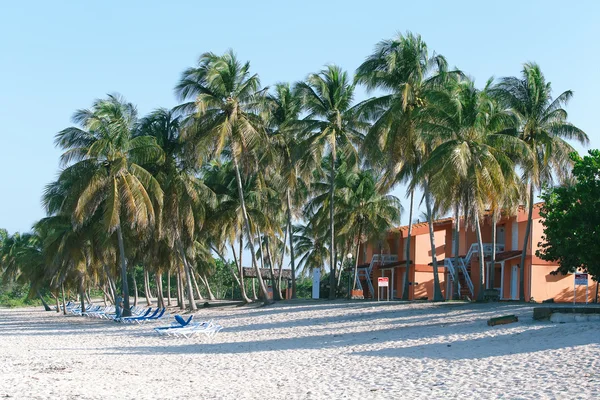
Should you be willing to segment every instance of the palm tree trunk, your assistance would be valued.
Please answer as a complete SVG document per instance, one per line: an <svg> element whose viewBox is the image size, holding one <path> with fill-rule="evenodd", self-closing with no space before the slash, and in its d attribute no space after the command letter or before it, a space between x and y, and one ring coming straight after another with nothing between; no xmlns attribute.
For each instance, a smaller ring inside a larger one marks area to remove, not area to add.
<svg viewBox="0 0 600 400"><path fill-rule="evenodd" d="M425 196L426 210L428 219L428 223L430 240L431 251L432 255L433 273L434 282L433 289L434 293L433 297L433 301L444 301L441 291L439 277L438 272L438 268L435 243L435 236L433 222L432 201L431 197L431 193L429 192L428 183L425 183Z"/></svg>
<svg viewBox="0 0 600 400"><path fill-rule="evenodd" d="M251 254L252 263L257 272L257 277L260 287L263 292L263 299L265 303L272 303L268 298L267 289L261 275L256 259L254 238L253 238L249 220L246 208L242 183L237 157L234 153L233 157L238 193L240 201L246 234L251 248L250 254Z"/></svg>
<svg viewBox="0 0 600 400"><path fill-rule="evenodd" d="M209 295L209 299L211 300L215 300L216 298L211 289L207 278L206 275L197 274L199 278L206 288Z"/></svg>
<svg viewBox="0 0 600 400"><path fill-rule="evenodd" d="M497 235L496 231L497 225L497 213L495 209L492 213L492 244L491 265L491 269L489 275L489 279L487 283L490 289L494 289L495 268L496 254L496 248Z"/></svg>
<svg viewBox="0 0 600 400"><path fill-rule="evenodd" d="M288 187L286 190L287 212L287 226L289 234L290 258L291 265L292 285L292 293L291 298L296 300L296 276L295 253L293 243L292 217L291 206L290 191ZM283 253L285 253L285 239L284 241ZM283 254L282 256L282 263L283 261Z"/></svg>
<svg viewBox="0 0 600 400"><path fill-rule="evenodd" d="M254 278L253 277L251 286L252 288L252 295L254 301L258 300L258 297L256 293L256 279ZM263 295L264 297L264 292Z"/></svg>
<svg viewBox="0 0 600 400"><path fill-rule="evenodd" d="M485 263L484 256L482 239L480 222L478 212L475 213L476 228L477 240L479 248L478 254L479 260L480 277L479 278L479 290L477 298L477 301L483 301L484 297L484 267Z"/></svg>
<svg viewBox="0 0 600 400"><path fill-rule="evenodd" d="M152 303L150 297L151 299L150 287L150 283L148 270L144 266L144 287L145 297L147 302L147 306L151 306Z"/></svg>
<svg viewBox="0 0 600 400"><path fill-rule="evenodd" d="M178 265L178 269L176 277L177 279L177 297L178 307L182 310L186 309L185 308L184 299L183 288L183 284L181 274L181 269Z"/></svg>
<svg viewBox="0 0 600 400"><path fill-rule="evenodd" d="M171 278L170 271L167 271L167 302L168 306L171 306Z"/></svg>
<svg viewBox="0 0 600 400"><path fill-rule="evenodd" d="M60 313L60 307L59 296L58 289L56 294L52 293L53 297L55 298L56 308L56 312L59 313Z"/></svg>
<svg viewBox="0 0 600 400"><path fill-rule="evenodd" d="M342 275L343 273L343 264L345 259L345 255L346 255L348 250L344 247L343 249L340 254L341 254L341 260L339 260L339 268L335 267L337 268L337 279L336 288L340 287ZM336 259L336 263L338 262Z"/></svg>
<svg viewBox="0 0 600 400"><path fill-rule="evenodd" d="M82 313L86 311L85 302L85 295L84 280L83 276L81 276L79 282L79 291L81 307L81 311Z"/></svg>
<svg viewBox="0 0 600 400"><path fill-rule="evenodd" d="M61 283L62 300L63 306L63 315L66 315L66 303L64 287L64 283Z"/></svg>
<svg viewBox="0 0 600 400"><path fill-rule="evenodd" d="M177 244L181 257L183 261L186 278L188 299L191 311L197 310L197 308L194 297L192 283L192 272L187 259L181 240L177 240Z"/></svg>
<svg viewBox="0 0 600 400"><path fill-rule="evenodd" d="M266 248L267 254L269 261L270 269L272 277L272 280L274 288L274 296L275 300L282 300L281 291L281 289L279 285L279 281L275 276L275 269L273 257L270 248L270 242L269 238L265 234L266 242Z"/></svg>
<svg viewBox="0 0 600 400"><path fill-rule="evenodd" d="M129 299L129 291L127 279L127 272L125 254L123 237L121 228L119 223L116 230L117 232L119 250L120 260L121 265L122 285L122 289L124 300L124 304L122 316L124 317L131 316L130 304Z"/></svg>
<svg viewBox="0 0 600 400"><path fill-rule="evenodd" d="M455 273L453 285L453 300L460 300L459 285L459 279L460 275L459 271L459 267L460 231L460 217L459 212L460 206L458 202L457 202L454 209L455 217L454 244L454 250L453 248L454 258L454 267Z"/></svg>
<svg viewBox="0 0 600 400"><path fill-rule="evenodd" d="M351 290L356 290L357 277L357 273L359 262L359 255L361 242L360 239L361 233L359 228L359 232L357 241L355 261L354 272L353 289Z"/></svg>
<svg viewBox="0 0 600 400"><path fill-rule="evenodd" d="M410 195L409 217L408 226L408 232L407 237L405 243L405 258L406 262L405 267L405 272L403 285L403 289L402 300L409 300L410 276L410 245L412 230L413 207L414 205L414 190L411 190Z"/></svg>
<svg viewBox="0 0 600 400"><path fill-rule="evenodd" d="M533 182L530 182L529 191L529 205L528 216L524 240L523 245L520 265L519 284L519 297L520 301L525 301L525 263L527 255L527 251L529 246L529 239L532 221L533 208L534 196L534 187Z"/></svg>
<svg viewBox="0 0 600 400"><path fill-rule="evenodd" d="M278 264L278 283L280 289L282 286L282 275L283 263L285 255L287 239L288 231L287 226L286 226L283 243L281 255L281 257ZM288 296L288 285L286 281L286 299Z"/></svg>
<svg viewBox="0 0 600 400"><path fill-rule="evenodd" d="M251 302L250 298L247 296L243 273L243 268L241 262L241 255L243 244L243 238L240 234L240 258L238 264L238 260L233 243L231 245L233 256L238 269L239 278L238 283L240 287L241 295L242 299L247 303Z"/></svg>
<svg viewBox="0 0 600 400"><path fill-rule="evenodd" d="M134 307L137 306L138 300L138 291L136 278L135 269L134 270L132 274L132 282L134 286Z"/></svg>
<svg viewBox="0 0 600 400"><path fill-rule="evenodd" d="M204 300L203 296L202 296L198 285L196 280L194 271L191 271L191 276L195 290L199 300Z"/></svg>
<svg viewBox="0 0 600 400"><path fill-rule="evenodd" d="M240 281L238 277L238 274L230 268L230 263L226 261L222 253L213 246L211 246L214 252L218 255L220 259L223 263L228 269L233 276L238 286L240 285ZM236 264L237 266L237 261Z"/></svg>
<svg viewBox="0 0 600 400"><path fill-rule="evenodd" d="M335 179L335 162L336 158L335 137L332 142L331 164L330 173L330 180L329 197L330 205L329 209L330 225L330 275L329 280L330 286L329 299L331 300L335 299L336 295L335 263L335 257L336 253L335 242L334 217L334 201Z"/></svg>
<svg viewBox="0 0 600 400"><path fill-rule="evenodd" d="M109 300L114 304L115 302L117 290L116 291L116 286L113 279L112 278L107 266L103 265L104 270L106 275L106 280L107 280L110 296Z"/></svg>
<svg viewBox="0 0 600 400"><path fill-rule="evenodd" d="M157 287L157 299L158 307L163 308L165 308L165 304L163 295L162 278L162 274L156 273L155 275L155 279Z"/></svg>

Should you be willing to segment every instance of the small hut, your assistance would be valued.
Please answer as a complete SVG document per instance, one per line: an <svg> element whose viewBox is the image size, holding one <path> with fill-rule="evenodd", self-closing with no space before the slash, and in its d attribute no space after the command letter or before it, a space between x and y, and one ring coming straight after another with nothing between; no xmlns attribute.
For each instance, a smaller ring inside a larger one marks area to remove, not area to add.
<svg viewBox="0 0 600 400"><path fill-rule="evenodd" d="M290 269L282 269L281 272L282 290L282 294L283 298L287 299L291 299L291 285L292 275ZM273 294L274 283L272 282L272 278L279 279L279 270L275 269L273 277L269 268L259 268L262 279L269 282L268 287L270 290L269 297L272 298ZM243 267L243 274L244 278L250 278L254 279L257 278L257 272L255 268Z"/></svg>

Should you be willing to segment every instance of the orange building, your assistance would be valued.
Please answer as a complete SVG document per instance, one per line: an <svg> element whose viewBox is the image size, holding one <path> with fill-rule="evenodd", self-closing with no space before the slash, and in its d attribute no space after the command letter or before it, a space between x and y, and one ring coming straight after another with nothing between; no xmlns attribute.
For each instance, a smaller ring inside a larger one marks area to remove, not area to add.
<svg viewBox="0 0 600 400"><path fill-rule="evenodd" d="M520 208L516 216L503 216L497 223L496 252L496 264L492 267L490 260L492 245L492 225L490 216L486 216L481 224L483 246L487 264L484 273L484 289L490 289L490 275L494 273L494 289L498 289L501 300L519 300L519 276L523 242L527 221L527 209ZM462 223L459 232L459 251L457 260L453 251L453 241L455 222L452 217L433 221L434 237L440 284L443 296L448 299L452 297L453 280L458 275L461 297L476 298L480 289L480 272L476 232ZM389 230L386 241L363 244L359 254L359 278L365 297L377 298L377 278L383 276L388 277L390 284L390 298L401 298L406 270L405 249L408 233L408 225ZM532 226L529 244L526 249L525 272L525 299L537 301L552 299L557 302L573 302L574 290L574 275L551 274L559 265L542 260L535 255L543 236L543 227L539 213L542 202L534 205ZM427 222L413 224L410 243L409 290L409 299L433 299L433 271L429 228ZM585 302L586 286L577 286L576 302ZM588 302L593 301L597 284L589 279ZM381 297L388 297L382 288Z"/></svg>

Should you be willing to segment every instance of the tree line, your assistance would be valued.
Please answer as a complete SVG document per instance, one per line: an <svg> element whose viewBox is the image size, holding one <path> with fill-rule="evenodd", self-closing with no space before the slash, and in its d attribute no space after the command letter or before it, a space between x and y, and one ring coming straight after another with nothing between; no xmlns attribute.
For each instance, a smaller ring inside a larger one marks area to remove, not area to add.
<svg viewBox="0 0 600 400"><path fill-rule="evenodd" d="M244 301L251 302L244 280L244 261L254 269L263 301L269 301L261 269L267 269L274 288L274 299L282 299L283 285L280 276L287 258L292 272L291 291L296 294L296 278L318 268L329 270L330 298L336 297L346 253L354 254L355 269L361 244L384 239L389 228L400 222L401 201L388 193L398 184L406 184L411 222L416 200L424 203L429 227L434 283L434 300L441 300L433 225L434 214L451 213L476 231L481 245L480 221L488 210L495 224L502 212L513 212L521 204L528 204L529 216L524 244L529 241L534 193L544 185L569 182L573 148L566 140L588 143L585 132L568 122L565 106L574 94L568 90L555 97L538 64L525 63L520 76L488 80L481 89L462 70L449 68L444 56L431 52L420 36L409 32L380 42L353 75L332 64L298 82L263 87L258 75L231 50L223 54L203 53L196 65L184 70L174 90L181 104L172 109L158 109L140 118L134 105L115 93L94 101L91 107L73 113L74 125L56 133L55 143L62 151L60 176L45 188L42 201L48 216L34 224L32 233L7 235L2 241L0 264L3 280L20 279L30 283L32 295L43 286L56 293L65 286L76 288L83 304L87 287L100 288L114 300L119 282L129 308L128 274L135 265L143 265L145 283L154 280L159 304L164 305L164 283L174 276L183 308L185 297L191 310L196 309L194 287L198 281L210 292L209 278L215 271L215 258L228 267ZM357 84L379 95L355 102ZM408 279L404 279L403 298L408 296ZM524 299L523 268L519 296ZM251 259L243 261L244 249ZM410 248L410 227L406 248ZM230 253L234 263L225 260Z"/></svg>

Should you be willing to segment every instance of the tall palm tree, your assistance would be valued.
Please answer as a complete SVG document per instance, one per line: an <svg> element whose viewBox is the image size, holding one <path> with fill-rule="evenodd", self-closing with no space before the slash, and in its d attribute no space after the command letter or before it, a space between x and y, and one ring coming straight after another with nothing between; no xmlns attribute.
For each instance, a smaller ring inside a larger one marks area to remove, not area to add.
<svg viewBox="0 0 600 400"><path fill-rule="evenodd" d="M142 165L162 161L163 154L155 139L147 136L132 136L137 120L137 112L134 106L116 95L109 95L108 98L96 100L90 109L78 110L73 116L73 121L82 127L68 127L57 134L55 143L65 151L61 157L62 165L67 166L61 173L58 179L58 186L62 186L67 194L63 206L64 212L70 212L76 230L98 213L102 215L102 225L108 234L117 233L124 299L124 316L130 315L126 260L122 229L123 223L140 230L150 227L155 223L155 207L162 207L162 190L158 182Z"/></svg>
<svg viewBox="0 0 600 400"><path fill-rule="evenodd" d="M414 178L425 157L426 149L419 123L419 112L428 105L426 99L428 92L435 89L447 77L447 63L444 57L435 53L430 55L426 44L420 36L409 32L404 35L398 34L394 39L382 41L376 45L375 50L356 71L356 81L366 86L368 90L381 90L385 92L382 96L366 100L360 107L361 113L375 122L367 134L362 148L368 162L385 172L381 184L389 188L398 183L407 182ZM409 226L405 249L406 266L402 299L407 300L409 291L410 248L414 198L414 190L410 190ZM434 270L434 279L437 279L437 263L433 238L432 215L428 211ZM431 209L431 200L426 190L427 210ZM440 300L439 284L433 298Z"/></svg>
<svg viewBox="0 0 600 400"><path fill-rule="evenodd" d="M379 177L371 170L362 170L348 176L346 188L342 188L341 198L338 202L339 209L338 213L343 224L339 231L339 235L348 234L355 246L355 259L353 289L356 288L357 271L359 260L359 250L362 243L374 240L384 240L390 228L400 222L400 214L402 207L399 199L394 196L380 192L377 187Z"/></svg>
<svg viewBox="0 0 600 400"><path fill-rule="evenodd" d="M240 62L232 50L220 56L210 53L201 54L197 67L189 68L183 72L180 81L176 87L176 92L182 100L193 100L180 106L180 110L193 112L193 126L189 131L189 141L198 153L203 153L208 149L211 153L209 158L222 156L227 149L226 154L233 162L246 236L252 248L251 257L265 301L268 301L267 290L260 273L255 253L256 244L246 208L241 169L241 164L244 158L250 156L257 145L266 143L263 120L259 114L264 108L264 100L266 89L261 89L258 75L250 73L250 64Z"/></svg>
<svg viewBox="0 0 600 400"><path fill-rule="evenodd" d="M312 132L308 140L316 154L321 154L325 151L330 157L329 177L330 181L329 195L330 199L334 199L335 183L335 168L338 151L346 158L358 160L356 146L360 144L368 124L360 120L356 108L352 106L355 86L350 80L347 73L337 66L331 65L318 73L309 75L305 82L296 83L296 89L303 100L303 105L308 114L304 121L306 128ZM330 299L335 298L335 280L336 275L334 213L334 202L330 200L329 211L330 249L329 253L330 277Z"/></svg>
<svg viewBox="0 0 600 400"><path fill-rule="evenodd" d="M471 81L464 79L453 84L450 90L436 93L437 102L422 113L424 131L436 145L430 156L418 172L417 178L428 176L431 191L444 205L457 200L468 206L467 221L475 226L479 247L480 281L478 299L483 299L484 258L480 224L480 220L493 202L494 195L501 192L507 183L517 181L513 159L518 154L528 154L528 150L524 143L516 137L499 134L511 121L510 115L497 107L489 101L487 94L476 89Z"/></svg>
<svg viewBox="0 0 600 400"><path fill-rule="evenodd" d="M268 96L268 106L270 110L268 126L272 152L277 158L275 164L277 166L285 188L286 227L289 240L290 261L292 278L292 298L296 298L296 256L293 243L292 224L293 215L299 209L298 204L303 201L302 194L307 192L299 188L307 185L304 183L309 181L314 163L311 157L312 153L304 150L301 126L299 116L302 109L302 100L296 91L292 90L289 84L285 83L275 84L274 93ZM282 249L285 253L285 244Z"/></svg>
<svg viewBox="0 0 600 400"><path fill-rule="evenodd" d="M160 184L164 194L164 200L162 209L160 213L159 234L178 255L183 263L186 277L188 300L192 311L197 309L192 288L193 272L186 253L192 248L196 230L200 229L205 217L206 210L205 203L213 201L214 195L196 175L197 171L194 165L186 161L184 152L185 144L181 139L182 117L167 109L157 109L141 120L137 130L136 136L146 136L155 138L158 145L163 150L165 161L159 165L149 166L149 170Z"/></svg>
<svg viewBox="0 0 600 400"><path fill-rule="evenodd" d="M546 184L551 184L555 177L563 182L568 176L573 165L568 155L576 150L565 140L574 140L585 145L589 142L588 136L581 130L567 121L568 114L564 108L572 97L574 92L568 90L553 99L551 83L547 82L539 66L534 63L525 63L520 78L514 77L503 77L492 92L504 105L512 110L518 118L518 123L515 128L506 132L517 136L527 144L533 154L533 161L530 166L523 168L525 180L529 186L528 217L521 258L519 296L521 301L525 301L525 291L524 274L527 249L529 244L533 210L534 192Z"/></svg>

